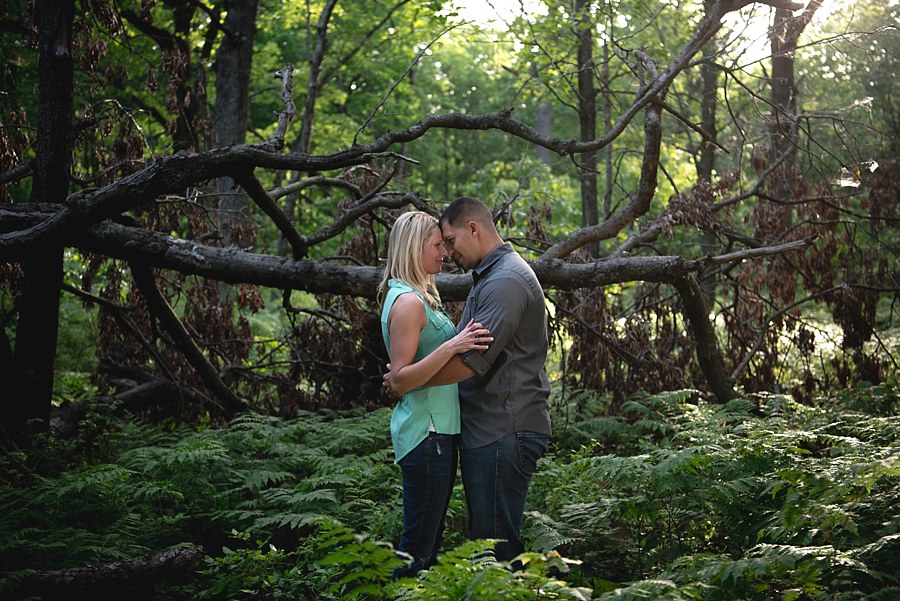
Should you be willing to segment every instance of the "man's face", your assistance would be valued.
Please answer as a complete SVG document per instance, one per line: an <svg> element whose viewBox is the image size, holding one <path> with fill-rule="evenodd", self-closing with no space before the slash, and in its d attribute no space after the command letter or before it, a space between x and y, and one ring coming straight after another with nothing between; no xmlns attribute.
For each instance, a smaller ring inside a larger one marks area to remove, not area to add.
<svg viewBox="0 0 900 601"><path fill-rule="evenodd" d="M458 265L464 269L468 270L477 267L481 260L476 240L469 225L471 222L465 223L458 227L453 227L447 222L441 222L441 232L443 237L444 245L452 260Z"/></svg>

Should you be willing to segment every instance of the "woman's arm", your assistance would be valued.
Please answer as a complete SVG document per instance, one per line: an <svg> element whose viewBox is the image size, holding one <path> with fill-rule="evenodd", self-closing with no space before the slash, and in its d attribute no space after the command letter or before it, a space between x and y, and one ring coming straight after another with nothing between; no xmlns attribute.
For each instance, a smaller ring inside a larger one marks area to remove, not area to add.
<svg viewBox="0 0 900 601"><path fill-rule="evenodd" d="M386 379L397 396L423 386L455 355L470 350L486 350L491 339L489 331L483 328L481 324L471 322L455 336L442 344L431 353L417 362L413 362L419 342L420 333L425 325L425 311L423 301L413 293L401 294L395 301L388 316L388 327L390 334L390 371Z"/></svg>

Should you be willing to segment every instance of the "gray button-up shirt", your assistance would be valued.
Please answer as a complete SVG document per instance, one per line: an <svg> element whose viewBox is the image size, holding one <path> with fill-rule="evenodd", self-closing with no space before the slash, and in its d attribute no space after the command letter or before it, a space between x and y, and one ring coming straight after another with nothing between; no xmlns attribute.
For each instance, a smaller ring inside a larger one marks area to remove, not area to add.
<svg viewBox="0 0 900 601"><path fill-rule="evenodd" d="M488 350L463 353L462 359L476 374L458 384L461 409L461 448L473 448L487 445L511 433L527 431L550 436L551 426L547 403L550 387L544 368L548 348L547 315L543 291L532 269L508 242L493 250L473 271L474 285L467 298L459 326L464 326L472 317L489 329L494 339Z"/></svg>

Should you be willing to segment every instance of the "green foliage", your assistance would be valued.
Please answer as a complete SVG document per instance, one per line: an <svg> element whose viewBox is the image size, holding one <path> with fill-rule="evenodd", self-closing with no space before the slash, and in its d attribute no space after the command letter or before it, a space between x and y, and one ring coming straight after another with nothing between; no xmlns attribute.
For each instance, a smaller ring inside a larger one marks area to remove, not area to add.
<svg viewBox="0 0 900 601"><path fill-rule="evenodd" d="M362 599L383 597L384 587L389 582L393 569L402 565L402 561L397 557L389 544L373 540L367 536L359 534L330 520L324 520L323 536L318 549L327 553L321 560L321 565L333 570L326 591L341 599Z"/></svg>
<svg viewBox="0 0 900 601"><path fill-rule="evenodd" d="M722 407L689 403L693 396L687 392L665 395L640 395L623 405L618 415L606 417L618 426L601 430L606 435L577 449L560 448L559 454L544 458L534 480L531 497L538 513L532 514L530 535L537 546L558 541L563 554L583 559L587 578L604 582L638 582L641 596L646 578L678 581L677 591L652 593L661 598L692 598L765 598L766 582L774 579L789 598L793 588L808 596L816 591L845 592L851 581L896 585L895 578L882 583L883 575L897 572L900 565L888 551L871 562L870 545L895 548L900 516L891 507L898 498L897 419L882 420L846 409L837 398L820 408L804 407L785 397L770 396L753 403L743 399ZM714 579L710 568L697 575L700 560L721 570ZM855 391L846 391L845 397L856 398ZM569 415L569 423L585 423ZM672 588L658 581L653 587Z"/></svg>
<svg viewBox="0 0 900 601"><path fill-rule="evenodd" d="M566 599L576 601L590 600L591 590L584 587L573 587L551 575L551 571L564 575L572 562L564 559L556 553L547 554L525 553L519 557L524 569L517 571L510 569L508 564L494 560L489 553L492 541L468 541L439 557L438 564L415 579L410 578L399 581L392 589L397 600L443 600L447 599L506 600Z"/></svg>
<svg viewBox="0 0 900 601"><path fill-rule="evenodd" d="M201 574L209 576L212 583L209 587L197 592L196 598L201 599L219 598L225 596L229 598L251 598L260 596L271 597L299 596L303 591L296 590L285 577L294 565L288 552L281 550L264 540L256 540L254 547L233 549L223 545L221 555L214 557L206 557ZM250 535L233 530L231 534L235 540L245 544L250 540Z"/></svg>
<svg viewBox="0 0 900 601"><path fill-rule="evenodd" d="M389 544L358 534L333 519L320 516L314 520L316 527L307 538L289 549L277 547L267 539L253 539L249 533L232 531L231 535L239 547L223 546L221 555L205 558L205 567L201 572L211 584L196 591L196 598L203 599L214 598L245 599L308 598L311 594L321 599L353 599L382 598L384 589L394 568L402 564Z"/></svg>
<svg viewBox="0 0 900 601"><path fill-rule="evenodd" d="M464 541L462 487L455 488L444 548L437 565L413 578L390 581L392 570L401 563L393 547L401 526L400 476L389 452L389 411L307 414L289 420L243 414L223 429L165 431L118 420L108 421L106 431L84 430L90 441L46 437L0 462L0 561L4 566L0 592L20 591L30 572L131 558L184 544L202 544L208 555L190 583L171 584L170 593L201 599L621 599L722 600L888 598L900 588L900 467L897 453L900 422L895 415L876 415L897 403L893 388L866 385L805 406L781 395L763 395L720 405L705 404L693 390L635 395L619 405L577 390L554 396L555 441L534 475L523 532L527 548L517 572L489 556L490 541Z"/></svg>
<svg viewBox="0 0 900 601"><path fill-rule="evenodd" d="M848 408L865 414L884 417L896 416L900 411L900 393L897 389L897 382L889 382L879 385L872 385L868 383L863 383L852 389L843 390L839 398L842 404Z"/></svg>

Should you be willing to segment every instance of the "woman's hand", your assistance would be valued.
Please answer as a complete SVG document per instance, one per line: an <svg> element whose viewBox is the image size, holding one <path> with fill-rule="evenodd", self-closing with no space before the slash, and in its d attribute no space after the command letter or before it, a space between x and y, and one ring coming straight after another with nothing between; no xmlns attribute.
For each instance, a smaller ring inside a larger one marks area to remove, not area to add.
<svg viewBox="0 0 900 601"><path fill-rule="evenodd" d="M470 320L466 326L455 336L446 343L452 351L456 354L464 353L470 350L488 350L489 344L493 340L488 329L484 328L482 324Z"/></svg>

